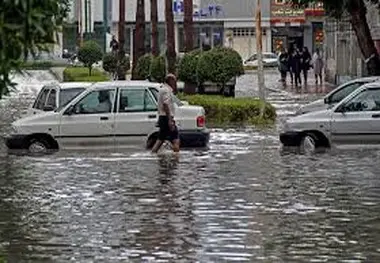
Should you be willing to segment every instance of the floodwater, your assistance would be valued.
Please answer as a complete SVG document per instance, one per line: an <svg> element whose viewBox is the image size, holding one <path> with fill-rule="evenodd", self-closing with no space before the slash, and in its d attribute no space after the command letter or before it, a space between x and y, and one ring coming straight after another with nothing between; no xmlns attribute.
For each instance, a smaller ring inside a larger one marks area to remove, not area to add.
<svg viewBox="0 0 380 263"><path fill-rule="evenodd" d="M278 134L276 130L260 131L252 129L213 130L209 151L183 151L177 159L167 153L157 157L144 151L113 153L66 152L39 158L8 156L0 149L0 254L10 262L380 262L380 175L379 150L373 149L337 150L315 155L282 154L279 148ZM302 104L322 94L295 94L290 91L277 90L277 75L268 72L267 80L269 100L278 108L279 124ZM16 94L4 101L0 109L2 121L0 132L7 132L11 120L17 117L33 96ZM245 95L257 91L253 74L239 78L239 95ZM30 83L21 79L20 89L25 91Z"/></svg>

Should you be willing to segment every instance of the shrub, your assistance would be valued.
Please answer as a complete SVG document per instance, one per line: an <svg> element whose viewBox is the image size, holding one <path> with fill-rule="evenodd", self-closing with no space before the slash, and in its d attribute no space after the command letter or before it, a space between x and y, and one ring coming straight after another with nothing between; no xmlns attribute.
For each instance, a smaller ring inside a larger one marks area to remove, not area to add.
<svg viewBox="0 0 380 263"><path fill-rule="evenodd" d="M180 61L178 69L178 76L179 80L183 81L183 82L196 84L198 82L197 73L197 67L199 58L201 55L201 51L199 50L195 50L188 53L186 53Z"/></svg>
<svg viewBox="0 0 380 263"><path fill-rule="evenodd" d="M78 54L78 60L84 64L88 69L89 70L89 74L91 77L92 65L95 63L101 60L103 55L101 48L95 41L88 41L84 43L84 45L79 49Z"/></svg>
<svg viewBox="0 0 380 263"><path fill-rule="evenodd" d="M197 69L198 79L200 83L207 81L209 81L223 85L227 82L234 77L244 74L243 62L241 56L234 50L229 48L219 47L202 53L200 57L198 62Z"/></svg>
<svg viewBox="0 0 380 263"><path fill-rule="evenodd" d="M145 54L144 56L140 57L135 68L135 79L142 80L144 80L149 79L150 75L150 68L153 57L151 54Z"/></svg>
<svg viewBox="0 0 380 263"><path fill-rule="evenodd" d="M153 81L161 83L163 83L165 79L166 73L166 62L165 57L161 56L156 57L152 58L151 62L150 71L150 80Z"/></svg>
<svg viewBox="0 0 380 263"><path fill-rule="evenodd" d="M111 74L115 74L117 69L117 62L118 64L117 58L115 54L111 52L108 53L107 53L103 56L102 65L103 69L107 72Z"/></svg>
<svg viewBox="0 0 380 263"><path fill-rule="evenodd" d="M273 124L276 118L276 112L274 107L270 104L258 99L250 98L228 98L220 96L204 95L186 95L180 94L179 96L181 100L188 101L192 105L199 105L205 107L207 122L212 126L246 125L269 124ZM261 106L265 106L264 114L262 118L260 118Z"/></svg>
<svg viewBox="0 0 380 263"><path fill-rule="evenodd" d="M92 69L92 75L89 75L88 69L84 67L68 67L64 70L63 75L63 80L66 82L73 82L80 81L89 82L93 82L108 81L109 77L105 74L96 69Z"/></svg>

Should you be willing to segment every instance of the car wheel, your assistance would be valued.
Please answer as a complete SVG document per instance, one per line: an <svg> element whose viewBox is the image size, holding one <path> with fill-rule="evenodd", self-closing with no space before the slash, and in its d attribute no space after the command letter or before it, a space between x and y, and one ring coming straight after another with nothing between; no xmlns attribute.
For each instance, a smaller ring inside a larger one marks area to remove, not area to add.
<svg viewBox="0 0 380 263"><path fill-rule="evenodd" d="M305 153L306 154L310 154L315 153L318 146L318 138L313 134L307 134L302 138L301 143L301 152Z"/></svg>
<svg viewBox="0 0 380 263"><path fill-rule="evenodd" d="M50 148L48 143L44 140L39 138L32 138L29 142L28 146L28 150L30 154L46 154Z"/></svg>

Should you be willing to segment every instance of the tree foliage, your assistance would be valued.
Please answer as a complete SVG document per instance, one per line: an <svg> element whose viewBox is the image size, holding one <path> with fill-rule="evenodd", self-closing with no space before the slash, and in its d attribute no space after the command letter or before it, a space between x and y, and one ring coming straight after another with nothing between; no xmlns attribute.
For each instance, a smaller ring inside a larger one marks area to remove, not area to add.
<svg viewBox="0 0 380 263"><path fill-rule="evenodd" d="M79 61L83 63L85 67L89 68L89 75L91 75L91 71L93 64L101 60L102 60L103 55L101 47L94 41L88 41L83 44L83 46L79 49L78 53L78 57Z"/></svg>
<svg viewBox="0 0 380 263"><path fill-rule="evenodd" d="M69 10L69 0L2 0L0 7L0 99L3 94L8 93L8 87L13 85L9 77L10 73L15 70L20 71L21 60L27 58L30 54L34 56L40 51L48 51L51 46L57 41L56 33L58 30Z"/></svg>

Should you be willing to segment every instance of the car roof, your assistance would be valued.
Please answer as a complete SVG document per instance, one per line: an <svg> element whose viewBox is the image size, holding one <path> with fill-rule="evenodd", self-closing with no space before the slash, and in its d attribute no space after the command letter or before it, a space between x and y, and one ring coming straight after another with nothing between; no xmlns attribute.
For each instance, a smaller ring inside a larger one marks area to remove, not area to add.
<svg viewBox="0 0 380 263"><path fill-rule="evenodd" d="M373 76L369 77L364 77L351 80L348 82L347 83L363 82L373 82L379 80L380 80L380 76Z"/></svg>
<svg viewBox="0 0 380 263"><path fill-rule="evenodd" d="M63 82L58 84L61 89L65 89L78 88L87 88L93 85L95 83L91 82Z"/></svg>
<svg viewBox="0 0 380 263"><path fill-rule="evenodd" d="M361 89L371 89L380 88L380 80L378 81L376 81L368 83L362 86L361 85Z"/></svg>
<svg viewBox="0 0 380 263"><path fill-rule="evenodd" d="M125 81L114 81L102 82L98 82L93 85L93 88L113 87L137 87L135 86L149 87L160 88L162 84L160 83L155 83L145 80L127 80Z"/></svg>

